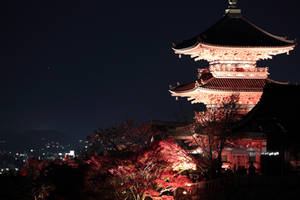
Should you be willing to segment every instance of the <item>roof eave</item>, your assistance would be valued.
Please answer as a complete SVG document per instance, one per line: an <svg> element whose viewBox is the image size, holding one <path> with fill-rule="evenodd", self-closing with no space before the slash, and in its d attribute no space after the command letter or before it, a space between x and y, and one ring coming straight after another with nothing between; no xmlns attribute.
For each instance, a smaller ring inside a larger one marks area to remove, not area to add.
<svg viewBox="0 0 300 200"><path fill-rule="evenodd" d="M292 43L288 45L282 46L242 46L224 45L218 44L206 43L202 41L203 42L198 42L195 44L189 47L184 48L180 48L172 47L172 48L175 52L180 54L182 52L190 51L194 49L199 45L201 45L201 44L210 46L215 47L233 48L247 48L258 49L265 48L269 49L288 48L292 48L294 49L297 44L294 40L293 43ZM292 41L291 39L290 41Z"/></svg>

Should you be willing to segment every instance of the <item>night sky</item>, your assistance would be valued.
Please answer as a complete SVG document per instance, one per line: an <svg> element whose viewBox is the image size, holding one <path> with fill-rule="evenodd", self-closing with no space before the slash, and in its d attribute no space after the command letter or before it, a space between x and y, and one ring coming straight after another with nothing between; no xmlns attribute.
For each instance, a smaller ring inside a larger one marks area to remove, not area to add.
<svg viewBox="0 0 300 200"><path fill-rule="evenodd" d="M180 103L170 96L168 90L170 84L175 85L177 81L181 83L195 81L198 67L207 67L207 62L195 62L185 55L180 59L172 51L171 44L190 38L203 31L221 18L227 6L227 0L195 0L181 1L155 0L149 1L133 0L129 1L73 0L49 0L23 1L1 0L0 7L1 16L0 59L1 72L0 79L0 136L19 136L31 130L55 130L70 139L82 138L93 133L93 130L99 127L109 127L129 119L139 122L154 120L176 120L175 114L178 113ZM300 37L300 2L296 0L239 0L239 6L242 10L243 15L260 27L274 34L294 39ZM300 82L300 51L298 47L288 55L280 55L271 60L258 64L269 67L271 78L280 81Z"/></svg>

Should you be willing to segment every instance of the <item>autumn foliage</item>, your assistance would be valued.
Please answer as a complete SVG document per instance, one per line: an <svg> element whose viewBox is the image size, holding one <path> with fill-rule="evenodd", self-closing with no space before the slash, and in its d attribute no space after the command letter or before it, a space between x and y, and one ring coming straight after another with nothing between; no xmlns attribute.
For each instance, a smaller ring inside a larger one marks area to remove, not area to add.
<svg viewBox="0 0 300 200"><path fill-rule="evenodd" d="M181 187L185 187L192 182L185 176L181 175L181 172L186 170L195 169L196 165L193 159L187 155L185 151L181 148L180 148L173 140L169 139L167 140L154 143L150 149L144 152L138 156L134 163L128 163L127 159L123 165L119 165L115 168L111 169L110 172L120 178L124 188L120 187L115 187L118 189L125 190L131 190L127 193L134 193L139 196L143 195L152 194L153 196L154 190L156 194L162 194L167 191L172 193L176 188Z"/></svg>
<svg viewBox="0 0 300 200"><path fill-rule="evenodd" d="M182 148L171 139L161 140L154 140L155 135L159 132L154 131L150 125L142 125L137 127L132 124L126 123L125 125L114 127L111 129L97 131L95 135L89 138L92 143L89 154L75 159L67 158L63 160L47 161L41 161L34 159L29 160L22 172L25 175L32 178L35 186L33 192L35 199L45 200L54 199L113 199L120 199L134 200L143 199L147 197L166 199L172 199L177 188L185 188L187 191L191 182L182 172L187 170L196 169L196 165L195 160L188 155ZM96 152L96 147L100 148ZM108 138L111 133L112 137Z"/></svg>

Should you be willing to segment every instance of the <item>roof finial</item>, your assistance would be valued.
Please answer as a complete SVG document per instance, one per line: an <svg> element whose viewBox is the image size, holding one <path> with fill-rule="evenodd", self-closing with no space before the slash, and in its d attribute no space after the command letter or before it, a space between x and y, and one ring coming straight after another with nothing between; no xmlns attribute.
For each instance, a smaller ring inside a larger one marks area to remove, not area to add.
<svg viewBox="0 0 300 200"><path fill-rule="evenodd" d="M236 9L237 7L238 0L228 0L228 5L229 3L228 8L231 9Z"/></svg>
<svg viewBox="0 0 300 200"><path fill-rule="evenodd" d="M237 6L238 0L228 0L228 10L227 8L225 13L241 13L241 12L240 8L239 10Z"/></svg>

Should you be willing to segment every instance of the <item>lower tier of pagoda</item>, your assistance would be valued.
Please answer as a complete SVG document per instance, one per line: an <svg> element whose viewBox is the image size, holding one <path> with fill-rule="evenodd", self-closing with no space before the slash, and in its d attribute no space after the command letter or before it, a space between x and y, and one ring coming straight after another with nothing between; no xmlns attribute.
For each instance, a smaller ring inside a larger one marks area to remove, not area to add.
<svg viewBox="0 0 300 200"><path fill-rule="evenodd" d="M241 110L249 111L257 104L261 97L264 88L267 83L271 83L286 84L282 83L276 82L270 79L248 79L226 78L215 78L210 74L206 74L206 76L199 79L194 82L173 87L170 88L171 95L177 98L180 97L184 97L188 99L192 104L197 103L204 103L208 108L212 108L222 106L224 99L229 98L233 95L238 96L238 100L237 103Z"/></svg>

